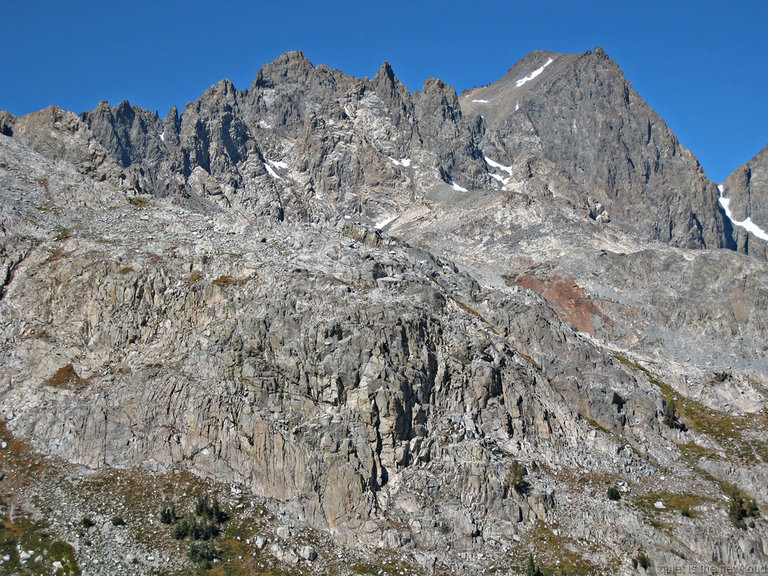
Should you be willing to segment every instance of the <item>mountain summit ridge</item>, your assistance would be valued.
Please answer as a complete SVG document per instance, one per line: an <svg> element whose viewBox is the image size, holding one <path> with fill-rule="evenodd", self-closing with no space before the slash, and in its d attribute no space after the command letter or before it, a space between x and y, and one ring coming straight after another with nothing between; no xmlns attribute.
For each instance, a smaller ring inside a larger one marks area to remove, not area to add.
<svg viewBox="0 0 768 576"><path fill-rule="evenodd" d="M243 142L236 144L237 138L259 143L261 134L252 127L269 126L274 130L290 129L295 139L303 122L301 107L337 106L343 93L372 88L380 93L382 112L394 119L396 130L422 147L427 141L431 150L447 150L435 167L442 181L451 181L455 154L451 147L465 149L457 168L472 176L461 187L487 189L494 183L478 149L502 164L527 155L541 156L564 168L575 181L590 189L588 195L603 206L615 222L628 226L653 239L681 246L737 248L733 230L718 202L719 193L714 183L707 180L696 158L677 139L662 120L632 89L616 63L600 48L580 54L567 55L537 50L524 58L495 83L463 93L458 101L467 118L459 120L456 102L449 99L441 116L453 123L460 122L468 125L444 142L432 141L436 129L418 130L432 121L428 116L412 117L419 102L427 98L427 110L438 104L426 95L438 86L447 96L456 92L442 83L428 79L421 91L411 93L397 79L391 66L385 62L371 81L355 79L322 65L316 67L299 51L287 53L259 70L249 90L239 91L226 79L210 88L181 115L180 126L192 124L204 101L231 110L234 133L221 142L225 154L235 154L223 164L237 170L237 163L245 160ZM149 112L130 107L147 127L122 127L120 137L103 131L102 122L98 109L81 115L101 143L126 167L143 157L157 165L160 154L167 165L185 164L182 175L163 174L164 185L141 183L142 175L133 178L142 190L157 187L187 194L192 166L197 162L210 173L208 161L194 130L182 144L181 161L159 143L154 143L152 153L144 149L157 134ZM129 162L132 129L133 136L147 141ZM263 97L274 90L283 95L269 104ZM571 199L586 206L587 197ZM411 145L402 141L400 155ZM4 120L8 132L12 122ZM537 76L525 81L529 73ZM582 84L592 91L578 88Z"/></svg>

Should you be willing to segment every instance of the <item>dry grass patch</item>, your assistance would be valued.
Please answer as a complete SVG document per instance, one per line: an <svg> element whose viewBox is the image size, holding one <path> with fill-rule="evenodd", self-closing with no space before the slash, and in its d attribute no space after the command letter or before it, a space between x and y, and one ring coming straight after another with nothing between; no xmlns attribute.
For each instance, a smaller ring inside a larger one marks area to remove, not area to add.
<svg viewBox="0 0 768 576"><path fill-rule="evenodd" d="M234 279L227 275L222 275L212 281L212 284L221 287L227 287L231 286L242 285L246 283L249 279Z"/></svg>
<svg viewBox="0 0 768 576"><path fill-rule="evenodd" d="M55 374L48 379L47 383L52 386L62 388L76 388L80 389L89 385L89 380L80 377L75 370L73 365L70 363L57 370Z"/></svg>

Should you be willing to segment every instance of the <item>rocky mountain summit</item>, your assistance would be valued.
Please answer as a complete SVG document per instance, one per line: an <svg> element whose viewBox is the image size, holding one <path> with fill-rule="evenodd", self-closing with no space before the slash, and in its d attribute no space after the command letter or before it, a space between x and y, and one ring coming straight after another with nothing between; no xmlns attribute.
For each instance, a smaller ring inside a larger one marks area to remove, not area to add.
<svg viewBox="0 0 768 576"><path fill-rule="evenodd" d="M716 187L706 179L695 157L679 143L666 125L632 88L615 62L599 49L580 55L567 55L536 52L519 62L498 82L462 95L462 107L470 117L481 116L488 127L481 146L502 164L511 164L513 159L530 156L554 162L585 190L573 199L586 206L600 203L615 220L644 236L684 247L727 247L731 243L723 214L717 205L718 193Z"/></svg>
<svg viewBox="0 0 768 576"><path fill-rule="evenodd" d="M766 398L768 394L768 262L732 218L759 217L761 156L726 181L730 218L717 187L601 49L576 56L534 52L497 82L461 95L436 78L411 94L386 62L372 79L356 79L290 52L263 68L246 91L225 80L164 118L125 102L76 115L53 107L19 118L0 112L0 436L2 570L56 574L248 573L335 574L520 574L538 567L543 573L620 574L711 567L758 570L768 564Z"/></svg>

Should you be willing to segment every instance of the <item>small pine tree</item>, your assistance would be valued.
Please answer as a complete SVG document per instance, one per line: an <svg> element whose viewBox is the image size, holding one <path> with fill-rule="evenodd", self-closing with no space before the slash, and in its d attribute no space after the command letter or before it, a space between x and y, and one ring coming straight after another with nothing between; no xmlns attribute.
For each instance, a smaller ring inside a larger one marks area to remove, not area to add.
<svg viewBox="0 0 768 576"><path fill-rule="evenodd" d="M207 494L198 495L196 503L195 514L198 516L206 516L210 507L209 502L209 498Z"/></svg>
<svg viewBox="0 0 768 576"><path fill-rule="evenodd" d="M619 490L614 486L612 486L607 489L607 496L610 500L615 501L619 501L621 498L621 494Z"/></svg>
<svg viewBox="0 0 768 576"><path fill-rule="evenodd" d="M163 507L160 514L160 519L161 523L168 524L172 524L178 519L176 514L175 507L172 505Z"/></svg>
<svg viewBox="0 0 768 576"><path fill-rule="evenodd" d="M639 566L646 570L650 567L651 563L650 560L643 550L633 559L633 567L636 568Z"/></svg>
<svg viewBox="0 0 768 576"><path fill-rule="evenodd" d="M541 569L538 567L536 565L532 554L529 554L528 559L525 575L528 576L543 576Z"/></svg>
<svg viewBox="0 0 768 576"><path fill-rule="evenodd" d="M228 521L228 514L222 509L218 500L215 495L211 505L209 519L216 523L222 523Z"/></svg>
<svg viewBox="0 0 768 576"><path fill-rule="evenodd" d="M190 545L190 549L188 555L191 560L205 569L210 569L214 560L219 557L219 552L211 541L201 543L193 542Z"/></svg>
<svg viewBox="0 0 768 576"><path fill-rule="evenodd" d="M174 524L171 535L174 539L181 540L187 537L190 533L190 524L188 519L183 519Z"/></svg>

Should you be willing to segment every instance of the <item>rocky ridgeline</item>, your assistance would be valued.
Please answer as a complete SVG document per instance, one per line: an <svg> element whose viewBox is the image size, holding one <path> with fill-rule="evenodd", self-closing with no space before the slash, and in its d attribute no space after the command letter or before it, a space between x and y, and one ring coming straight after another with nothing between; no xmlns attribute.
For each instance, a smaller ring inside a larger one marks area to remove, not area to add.
<svg viewBox="0 0 768 576"><path fill-rule="evenodd" d="M658 567L693 560L757 566L766 561L766 522L750 516L741 528L728 521L728 493L765 506L765 395L766 387L765 262L732 252L697 250L732 244L723 214L697 163L629 87L614 63L598 51L578 57L533 53L498 83L461 97L437 79L411 95L385 63L372 80L354 79L290 52L263 68L246 92L223 80L179 113L174 109L165 120L125 103L77 115L52 108L22 118L0 117L1 331L0 415L11 433L45 455L89 470L180 474L232 485L302 530L332 535L334 546L373 558L379 550L404 552L422 569L481 574L504 565L535 550L538 562L584 572L591 568L629 574L646 553ZM258 553L301 567L299 552L262 541ZM146 553L147 547L102 538L97 548L118 555L121 546ZM82 551L92 574L109 573L95 552ZM559 122L572 109L576 132L567 136ZM62 499L54 488L35 492L35 500ZM628 208L632 206L657 206L639 217ZM647 164L650 170L628 170L624 163ZM60 513L51 529L64 531ZM158 565L136 565L144 574Z"/></svg>
<svg viewBox="0 0 768 576"><path fill-rule="evenodd" d="M456 97L455 91L438 80L428 79L421 92L409 93L386 62L372 80L359 80L323 66L314 66L299 52L288 53L262 69L249 89L241 92L225 79L187 106L180 116L175 106L164 120L125 101L115 108L104 102L78 119L52 108L20 119L4 115L1 129L45 154L66 158L86 174L98 169L107 154L115 166L103 166L98 173L134 193L210 198L223 206L241 208L251 215L282 219L287 209L293 219L330 220L343 213L376 221L399 214L410 199L444 182L468 189L498 189L493 166L484 159L511 165L545 160L555 163L577 187L568 194L576 203L606 216L645 237L685 247L737 248L735 233L718 203L718 188L706 179L695 157L679 143L665 124L633 90L616 64L598 48L595 52L568 56L537 51L521 61L496 83ZM70 145L73 138L87 144L86 152ZM522 82L535 67L545 69L531 80Z"/></svg>

